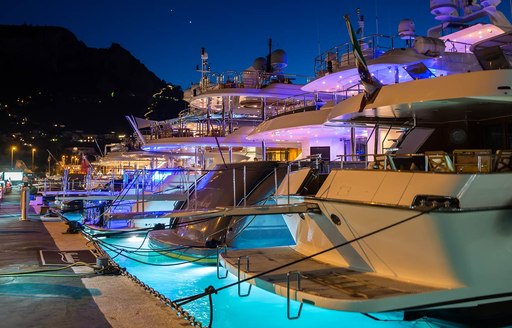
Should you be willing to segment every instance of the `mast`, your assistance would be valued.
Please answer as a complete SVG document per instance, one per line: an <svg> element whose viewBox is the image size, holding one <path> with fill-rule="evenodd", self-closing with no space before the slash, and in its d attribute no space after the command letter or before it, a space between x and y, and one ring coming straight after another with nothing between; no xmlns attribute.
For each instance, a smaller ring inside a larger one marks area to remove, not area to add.
<svg viewBox="0 0 512 328"><path fill-rule="evenodd" d="M360 12L360 8L357 8L356 11L356 13L358 17L358 21L359 29L358 27L357 33L359 34L359 38L360 40L363 39L364 35L364 17Z"/></svg>
<svg viewBox="0 0 512 328"><path fill-rule="evenodd" d="M208 60L208 53L206 52L204 47L202 47L201 50L201 71L200 69L201 75L201 80L200 85L201 89L206 88L207 86L207 78L208 80L206 73L210 72L209 71Z"/></svg>
<svg viewBox="0 0 512 328"><path fill-rule="evenodd" d="M272 71L271 61L272 45L272 40L273 39L269 38L268 43L268 52L266 64L266 73L271 73Z"/></svg>

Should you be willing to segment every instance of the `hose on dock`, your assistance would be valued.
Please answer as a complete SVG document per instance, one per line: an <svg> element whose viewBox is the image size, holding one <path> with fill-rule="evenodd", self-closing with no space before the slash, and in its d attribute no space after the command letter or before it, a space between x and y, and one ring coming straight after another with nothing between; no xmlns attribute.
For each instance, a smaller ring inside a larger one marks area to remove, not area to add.
<svg viewBox="0 0 512 328"><path fill-rule="evenodd" d="M104 268L99 268L95 265L83 262L76 262L69 265L63 267L51 269L25 271L13 272L0 273L0 277L13 277L26 276L35 277L33 276L42 277L83 277L90 276L93 274L97 274L102 272ZM86 266L94 269L94 272L77 274L51 274L48 272L55 272L64 270L68 269L72 267L76 267L78 266Z"/></svg>

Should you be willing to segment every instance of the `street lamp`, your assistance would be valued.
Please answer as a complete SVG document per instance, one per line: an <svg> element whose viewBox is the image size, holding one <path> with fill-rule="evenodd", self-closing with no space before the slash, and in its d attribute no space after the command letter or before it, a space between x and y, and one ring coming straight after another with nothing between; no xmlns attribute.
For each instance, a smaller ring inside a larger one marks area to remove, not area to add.
<svg viewBox="0 0 512 328"><path fill-rule="evenodd" d="M15 145L14 147L13 145L11 148L11 171L15 170L14 169L14 159L13 161L14 152L16 149Z"/></svg>
<svg viewBox="0 0 512 328"><path fill-rule="evenodd" d="M36 149L37 148L32 148L32 172L34 172L34 157Z"/></svg>

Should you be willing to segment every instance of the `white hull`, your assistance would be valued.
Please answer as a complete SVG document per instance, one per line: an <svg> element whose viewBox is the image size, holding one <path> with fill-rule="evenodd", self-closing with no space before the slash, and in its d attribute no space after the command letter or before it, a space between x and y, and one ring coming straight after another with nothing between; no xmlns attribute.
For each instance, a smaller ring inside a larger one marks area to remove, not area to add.
<svg viewBox="0 0 512 328"><path fill-rule="evenodd" d="M512 299L512 286L509 282L512 271L512 223L512 209L507 208L511 197L509 191L512 187L512 174L473 175L378 171L337 170L332 173L314 198L305 200L318 204L323 214L305 213L302 220L298 215L286 215L289 226L297 225L296 236L297 245L282 257L282 263L277 256L274 262L259 258L261 253L272 257L272 250L227 252L226 264L232 273L237 274L236 257L249 255L252 270L243 274L248 277L276 266L291 261L295 251L303 258L356 239L361 239L317 256L305 267L299 263L280 270L283 275L290 271L301 272L303 286L314 284L298 292L292 288L291 299L313 303L317 306L346 311L371 312L428 308L469 306ZM351 270L349 275L361 284L368 282L386 292L377 296L358 297L345 290L346 281L333 279L327 289L325 285L312 283L318 279L312 271L315 265L328 265L329 270ZM459 199L461 209L446 209L420 214L429 208L411 208L416 195L431 195L455 197ZM286 297L287 293L285 274L278 279L274 276L271 281L264 277L252 282L265 289ZM396 286L405 293L392 293ZM286 202L287 198L283 197L280 202ZM300 202L302 198L291 199ZM409 218L405 223L398 223Z"/></svg>

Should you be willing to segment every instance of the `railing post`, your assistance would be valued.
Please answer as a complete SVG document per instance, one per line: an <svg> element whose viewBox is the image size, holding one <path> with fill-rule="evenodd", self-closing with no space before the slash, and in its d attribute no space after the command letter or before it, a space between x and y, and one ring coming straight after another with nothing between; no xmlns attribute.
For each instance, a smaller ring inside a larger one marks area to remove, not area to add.
<svg viewBox="0 0 512 328"><path fill-rule="evenodd" d="M274 196L277 192L278 186L277 171L277 168L274 168L274 185L275 189L274 192Z"/></svg>
<svg viewBox="0 0 512 328"><path fill-rule="evenodd" d="M142 190L141 197L142 201L141 206L143 215L144 215L145 209L145 189L145 185L146 171L147 173L146 168L143 169L142 180Z"/></svg>
<svg viewBox="0 0 512 328"><path fill-rule="evenodd" d="M136 186L135 188L136 198L136 212L139 212L139 182L140 174L138 174L136 178L134 178Z"/></svg>
<svg viewBox="0 0 512 328"><path fill-rule="evenodd" d="M237 203L236 205L236 177L235 168L233 168L233 198L233 207L236 207Z"/></svg>
<svg viewBox="0 0 512 328"><path fill-rule="evenodd" d="M194 186L194 209L197 209L197 175L195 175Z"/></svg>
<svg viewBox="0 0 512 328"><path fill-rule="evenodd" d="M246 201L247 192L246 179L246 166L243 166L243 180L244 200L244 207L246 207L247 206Z"/></svg>
<svg viewBox="0 0 512 328"><path fill-rule="evenodd" d="M290 203L290 181L291 167L291 163L288 163L287 172L287 200L288 206Z"/></svg>

